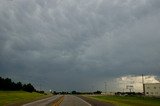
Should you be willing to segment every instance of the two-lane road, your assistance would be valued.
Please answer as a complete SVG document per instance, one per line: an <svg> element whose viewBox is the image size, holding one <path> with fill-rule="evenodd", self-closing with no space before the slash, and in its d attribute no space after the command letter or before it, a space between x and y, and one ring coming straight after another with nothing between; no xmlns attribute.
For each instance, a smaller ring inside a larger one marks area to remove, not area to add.
<svg viewBox="0 0 160 106"><path fill-rule="evenodd" d="M94 99L88 98L90 97L78 96L71 95L68 95L64 96L64 98L60 105L58 106L115 106L113 104L101 101L99 101Z"/></svg>
<svg viewBox="0 0 160 106"><path fill-rule="evenodd" d="M71 95L66 95L65 94L64 99L60 105L61 106L92 106L90 104L78 97Z"/></svg>
<svg viewBox="0 0 160 106"><path fill-rule="evenodd" d="M59 95L55 95L57 96L53 96L49 98L44 99L29 103L22 105L25 106L115 106L111 104L106 102L100 101L86 97L82 96L77 96L79 97L72 95L64 95L66 96Z"/></svg>

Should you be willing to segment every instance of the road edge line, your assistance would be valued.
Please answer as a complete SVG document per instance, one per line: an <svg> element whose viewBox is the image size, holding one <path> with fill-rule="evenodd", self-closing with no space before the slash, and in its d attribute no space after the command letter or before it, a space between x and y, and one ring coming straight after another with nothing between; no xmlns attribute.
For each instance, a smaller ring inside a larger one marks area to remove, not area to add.
<svg viewBox="0 0 160 106"><path fill-rule="evenodd" d="M77 96L74 96L81 100L85 103L89 105L89 106L93 106L91 104L81 98Z"/></svg>

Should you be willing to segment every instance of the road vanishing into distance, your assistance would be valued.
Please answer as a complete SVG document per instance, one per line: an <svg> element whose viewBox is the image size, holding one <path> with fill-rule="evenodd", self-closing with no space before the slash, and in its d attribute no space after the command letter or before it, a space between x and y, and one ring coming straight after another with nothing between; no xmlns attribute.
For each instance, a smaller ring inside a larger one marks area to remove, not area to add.
<svg viewBox="0 0 160 106"><path fill-rule="evenodd" d="M40 100L25 104L22 106L115 106L113 105L112 104L100 101L86 97L82 96L66 95L57 95L44 99Z"/></svg>
<svg viewBox="0 0 160 106"><path fill-rule="evenodd" d="M88 103L82 99L78 97L71 95L67 95L63 97L65 98L64 99L60 105L61 106L90 106L92 105Z"/></svg>

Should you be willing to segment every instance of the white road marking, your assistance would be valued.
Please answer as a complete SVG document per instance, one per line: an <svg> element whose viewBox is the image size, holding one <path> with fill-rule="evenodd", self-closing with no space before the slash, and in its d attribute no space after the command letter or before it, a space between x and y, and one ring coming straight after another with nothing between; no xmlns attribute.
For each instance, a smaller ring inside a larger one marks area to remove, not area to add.
<svg viewBox="0 0 160 106"><path fill-rule="evenodd" d="M55 95L57 96L54 96L47 98L39 100L32 102L22 105L23 106L45 106L53 101L59 97L61 96L59 95Z"/></svg>

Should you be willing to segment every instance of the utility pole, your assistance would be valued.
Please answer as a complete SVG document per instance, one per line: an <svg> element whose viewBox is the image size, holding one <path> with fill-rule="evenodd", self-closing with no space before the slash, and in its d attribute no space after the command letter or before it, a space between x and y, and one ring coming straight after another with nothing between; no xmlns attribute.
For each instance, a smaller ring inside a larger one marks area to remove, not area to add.
<svg viewBox="0 0 160 106"><path fill-rule="evenodd" d="M143 75L142 73L142 84L144 84L144 80Z"/></svg>
<svg viewBox="0 0 160 106"><path fill-rule="evenodd" d="M143 90L143 94L145 94L145 88L144 81L144 77L142 73L142 80Z"/></svg>
<svg viewBox="0 0 160 106"><path fill-rule="evenodd" d="M107 85L106 81L105 83L104 81L105 85L105 95L107 93L106 89Z"/></svg>

